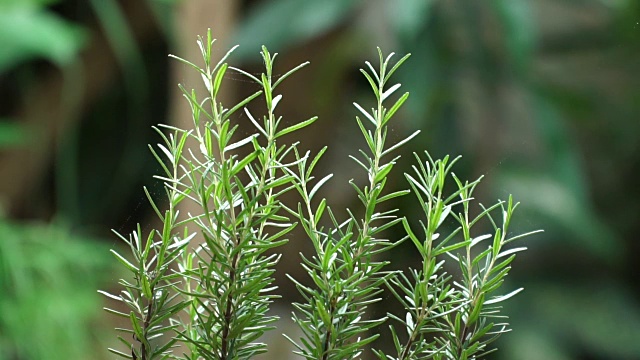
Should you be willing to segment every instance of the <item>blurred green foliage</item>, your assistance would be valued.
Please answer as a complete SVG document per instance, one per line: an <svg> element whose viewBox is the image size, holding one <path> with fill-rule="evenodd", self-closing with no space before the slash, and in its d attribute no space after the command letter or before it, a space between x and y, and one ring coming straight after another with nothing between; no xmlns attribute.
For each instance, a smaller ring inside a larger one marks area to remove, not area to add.
<svg viewBox="0 0 640 360"><path fill-rule="evenodd" d="M3 49L0 53L0 74L22 62L38 57L44 58L60 66L67 64L75 57L86 41L86 35L81 27L61 18L47 9L47 6L60 0L4 0L0 5L0 43Z"/></svg>
<svg viewBox="0 0 640 360"><path fill-rule="evenodd" d="M26 132L20 125L13 123L8 119L0 119L0 149L8 147L13 147L18 146L26 141Z"/></svg>
<svg viewBox="0 0 640 360"><path fill-rule="evenodd" d="M0 218L0 359L59 359L80 358L91 352L100 337L101 327L94 326L99 320L96 309L102 302L95 289L106 280L107 269L113 269L111 259L105 255L106 247L97 244L95 240L74 235L62 226L28 223L20 224ZM47 60L59 67L66 66L74 60L86 42L86 34L81 27L62 18L49 10L48 6L59 1L6 0L0 3L0 76L18 66L39 58ZM0 119L0 149L23 147L29 144L29 132L19 123L12 119Z"/></svg>
<svg viewBox="0 0 640 360"><path fill-rule="evenodd" d="M19 225L0 219L0 359L14 360L39 359L61 360L87 358L88 353L95 354L95 348L105 336L103 326L95 326L103 322L96 311L101 307L102 300L95 290L104 283L114 281L115 265L108 253L108 247L88 238L73 234L63 226L28 223Z"/></svg>

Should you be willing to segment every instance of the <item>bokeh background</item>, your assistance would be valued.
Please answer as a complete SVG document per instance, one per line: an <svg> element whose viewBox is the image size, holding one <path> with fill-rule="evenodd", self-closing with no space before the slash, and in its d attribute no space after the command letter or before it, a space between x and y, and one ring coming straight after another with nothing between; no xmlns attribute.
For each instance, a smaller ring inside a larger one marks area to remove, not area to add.
<svg viewBox="0 0 640 360"><path fill-rule="evenodd" d="M139 223L148 230L156 224L141 187L146 186L161 199L163 186L151 178L158 168L146 146L159 141L150 126L160 123L184 124L190 120L190 111L178 92L177 83L198 89L200 80L184 66L167 58L168 53L199 61L195 37L212 27L220 55L231 45L240 44L230 62L251 72L260 72L259 45L280 53L277 66L281 73L308 59L312 64L282 85L284 98L279 108L289 123L317 115L321 120L300 134L301 147L316 150L326 144L330 148L319 171L337 173L324 194L338 207L358 207L346 180L363 177L346 157L363 145L354 120L353 100L367 103L368 85L358 70L365 60L376 60L376 45L386 52L413 53L395 79L412 95L392 126L391 142L419 128L423 133L403 149L404 169L409 169L411 152L428 149L433 156L463 155L456 172L462 179L486 175L477 200L486 203L512 195L522 203L516 227L521 232L543 228L545 232L525 240L529 250L517 259L505 291L522 285L527 290L505 305L515 331L501 338L491 359L550 360L640 359L640 288L638 284L640 193L637 177L640 164L640 4L637 0L158 0L0 0L0 360L107 359L106 346L116 346L112 320L100 310L105 305L95 289L114 289L120 271L107 250L121 246L109 229L127 233ZM285 248L281 271L303 278L297 265L298 253L308 248L303 239L293 239ZM240 76L227 75L225 100L231 102L256 88ZM409 245L390 255L397 269L412 263ZM417 205L410 197L397 204L408 215L417 213ZM287 319L291 295L275 308ZM278 280L283 295L295 292L282 275ZM286 349L279 335L271 336L272 349ZM398 188L405 186L400 167L391 183ZM289 324L283 320L276 332L289 331ZM271 359L286 357L274 352Z"/></svg>

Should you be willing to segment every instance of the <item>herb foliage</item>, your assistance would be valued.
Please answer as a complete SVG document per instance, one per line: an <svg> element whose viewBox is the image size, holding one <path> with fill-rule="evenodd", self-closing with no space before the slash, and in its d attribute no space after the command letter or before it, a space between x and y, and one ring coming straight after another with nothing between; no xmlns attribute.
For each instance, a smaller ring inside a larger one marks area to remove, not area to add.
<svg viewBox="0 0 640 360"><path fill-rule="evenodd" d="M285 127L276 109L283 96L275 91L280 83L307 63L299 65L278 78L273 75L274 54L262 47L263 73L259 76L229 66L226 62L235 47L214 63L211 33L198 41L205 67L172 56L200 73L208 93L203 98L181 86L194 116L191 130L164 125L156 129L163 142L150 149L164 170L156 178L164 182L168 207L162 211L145 189L152 207L164 226L145 235L140 228L127 237L117 234L131 249L130 257L111 251L132 276L119 282L124 289L118 294L101 293L124 304L128 311L106 310L127 319L131 325L118 338L128 351L109 350L127 359L248 359L267 350L260 338L278 319L267 312L276 295L272 286L274 267L281 257L269 250L286 244L286 236L299 224L315 249L314 256L301 258L301 265L311 277L311 283L290 276L305 301L294 304L293 318L304 334L300 339L290 339L305 359L358 359L368 347L375 346L379 327L389 319L395 354L374 350L379 359L478 359L492 351L489 344L508 329L499 305L522 289L502 295L498 292L517 252L526 248L506 248L509 243L529 234L511 236L508 228L516 206L510 198L474 213L472 193L481 179L465 183L450 172L456 160L424 160L417 155L413 174L405 174L410 189L386 193L387 178L398 160L397 149L419 134L419 130L393 145L387 141L388 123L409 97L407 92L391 100L401 84L390 84L391 76L409 58L408 54L393 64L393 53L385 58L379 49L379 68L368 63L362 72L375 95L375 107L368 111L354 102L360 115L355 118L367 147L351 159L368 174L366 185L349 181L362 205L362 212L347 210L347 219L338 219L325 198L317 199L318 191L331 179L332 173L316 179L314 169L326 151L326 147L314 155L301 152L297 144L281 144L281 137L315 123L316 117ZM236 71L258 84L259 90L228 109L217 99L226 71ZM422 267L405 272L386 270L385 251L409 239L422 258ZM380 203L412 193L424 210L419 229L397 209L382 210ZM372 319L367 309L380 299L386 287L405 309L405 313ZM254 127L254 134L239 137L238 124L233 121L239 111L245 114ZM288 191L296 191L302 198L296 209L284 205L279 199ZM264 102L264 116L255 116L245 106L261 96ZM180 214L178 209L183 200L197 204L198 213ZM442 223L452 218L459 226L440 237ZM394 240L384 238L390 228L407 232L403 238ZM480 220L487 219L494 231L478 235ZM460 274L447 274L445 260L456 262ZM445 191L445 182L452 178L458 189L449 195Z"/></svg>

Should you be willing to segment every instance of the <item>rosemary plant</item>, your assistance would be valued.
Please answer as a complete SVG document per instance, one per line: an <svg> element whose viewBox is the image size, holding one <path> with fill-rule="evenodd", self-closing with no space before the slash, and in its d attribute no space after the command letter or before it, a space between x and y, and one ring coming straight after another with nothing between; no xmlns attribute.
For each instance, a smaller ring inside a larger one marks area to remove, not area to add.
<svg viewBox="0 0 640 360"><path fill-rule="evenodd" d="M307 161L299 156L298 173L291 175L295 177L295 185L302 197L303 203L294 214L298 217L306 233L315 247L316 255L311 259L303 257L303 267L308 271L316 287L312 288L298 281L294 281L307 302L293 304L298 311L294 316L294 320L300 327L304 335L299 344L294 341L301 355L308 359L351 359L359 356L364 346L376 339L380 334L370 335L366 333L387 319L367 319L366 309L369 304L380 300L381 285L395 274L382 270L388 263L377 256L395 244L379 236L384 230L402 221L396 215L397 210L377 212L378 205L387 200L404 195L408 191L400 191L384 195L383 192L388 175L399 156L385 162L384 158L419 133L419 130L393 146L386 147L387 123L408 97L408 93L403 94L387 111L383 102L399 88L399 84L386 88L389 78L408 57L404 57L393 66L389 67L392 54L385 59L379 49L380 67L378 72L367 62L370 72L362 71L370 84L376 97L376 108L368 112L355 102L356 107L364 116L365 123L358 116L356 120L367 143L368 151L361 151L361 158L351 157L368 174L368 184L362 187L350 180L364 209L364 216L360 219L350 211L347 221L338 222L324 198L315 206L311 204L317 191L332 175L326 175L309 190L313 168L324 152L323 149L307 166ZM326 208L333 225L327 229L317 226Z"/></svg>
<svg viewBox="0 0 640 360"><path fill-rule="evenodd" d="M207 37L198 40L205 66L201 68L185 59L175 58L192 67L201 74L208 93L201 100L195 92L181 87L193 113L193 128L188 130L165 125L161 128L170 132L168 136L157 129L164 142L151 150L165 172L157 177L165 183L169 209L162 213L147 191L150 202L164 228L150 232L144 242L140 229L128 238L120 236L132 249L133 261L113 251L119 261L133 273L134 282L120 280L124 290L118 295L103 294L122 302L130 309L129 313L112 310L107 311L131 319L131 329L119 329L133 338L118 337L131 352L111 351L123 357L142 360L172 357L171 348L179 341L191 351L183 357L187 359L246 359L265 351L265 345L256 341L277 318L267 315L268 306L275 296L270 294L273 268L280 257L276 255L265 255L265 251L286 243L284 236L296 226L280 210L279 196L291 189L292 176L282 170L295 164L284 164L283 159L294 149L293 145L278 146L277 141L282 136L307 126L317 119L313 118L285 128L281 128L282 118L275 115L276 106L283 96L275 94L277 86L305 63L276 79L272 75L274 57L263 47L264 72L259 78L236 68L263 88L229 109L216 99L228 67L225 62L233 48L215 64L212 60L213 41L210 31ZM266 106L266 114L259 122L245 107L244 111L256 128L256 133L240 139L235 135L239 125L231 123L231 116L262 93ZM180 217L176 206L183 201L191 201L198 205L199 213ZM201 234L204 242L187 247L196 234ZM249 147L248 155L240 156L233 151L242 147ZM185 145L189 139L195 143L196 149L186 149ZM184 308L186 316L178 316Z"/></svg>
<svg viewBox="0 0 640 360"><path fill-rule="evenodd" d="M299 223L316 250L314 255L300 259L312 284L290 277L305 300L294 304L293 318L304 334L300 339L288 339L296 346L298 354L307 359L328 360L357 359L379 336L377 328L391 318L390 334L395 345L395 354L374 350L379 359L478 359L493 350L488 345L508 329L499 305L522 289L496 296L514 258L524 247L506 249L507 244L529 234L509 236L509 226L515 205L511 198L489 207L472 208L473 192L481 179L464 183L450 171L457 159L423 160L416 154L415 174L405 174L410 189L385 193L387 178L398 160L397 149L419 134L419 130L393 145L387 143L388 123L410 95L406 93L389 102L401 84L390 85L390 77L409 58L408 54L394 64L379 51L379 66L377 70L368 62L363 74L373 90L376 106L369 111L354 103L361 116L355 117L368 149L351 158L368 174L364 185L349 181L362 205L360 212L347 209L347 219L339 220L325 198L318 199L316 193L331 179L332 173L316 180L313 170L326 151L326 146L314 156L300 151L296 144L279 144L280 137L312 124L315 117L284 128L275 110L283 95L276 94L276 86L307 63L298 66L276 79L273 75L274 58L263 46L261 54L266 69L259 77L225 63L234 47L217 62L213 62L211 33L198 40L205 67L174 57L200 73L208 93L203 97L180 86L192 110L193 128L185 129L164 125L156 129L164 142L151 150L165 172L155 177L164 182L169 207L162 212L145 188L147 196L163 227L145 234L139 228L128 237L118 235L131 249L131 259L111 250L132 276L119 282L124 289L118 294L101 293L126 305L128 311L106 310L129 320L131 326L118 338L128 350L109 350L126 359L248 359L267 350L259 340L278 318L267 314L274 297L273 272L280 255L265 252L286 243L285 236ZM228 69L240 73L259 85L260 90L228 109L219 101L218 94ZM388 272L384 252L410 238L422 260L421 268ZM413 192L424 213L416 232L414 220L402 217L397 209L381 211L381 203ZM367 308L379 300L386 286L404 308L404 313L373 319ZM248 136L239 137L233 115L242 109L256 130ZM262 95L266 113L258 119L244 106ZM289 208L279 198L288 191L297 191L302 199L296 208ZM194 214L180 214L177 208L182 201L194 202L199 210ZM393 242L383 236L391 227L406 234ZM458 189L445 196L445 181L451 177ZM446 219L458 226L440 237ZM460 272L449 274L446 260L453 260ZM489 223L494 231L484 234ZM178 344L184 353L176 355ZM502 214L498 223L495 212Z"/></svg>
<svg viewBox="0 0 640 360"><path fill-rule="evenodd" d="M295 214L317 251L311 259L302 257L303 266L312 277L314 288L294 279L297 288L307 301L295 304L294 320L300 327L304 335L296 345L299 354L308 359L357 359L366 345L381 335L368 333L387 319L369 319L366 310L368 305L380 300L381 286L384 282L407 312L402 316L387 314L407 330L408 337L400 336L395 326L389 326L397 354L393 356L378 350L373 350L380 359L478 359L490 352L489 344L507 330L507 323L499 322L499 303L518 293L522 288L501 296L491 296L503 283L516 253L527 248L504 249L506 244L529 234L507 237L509 222L516 206L511 199L486 208L473 218L470 213L471 194L480 181L463 183L451 173L459 189L447 197L443 195L446 180L456 159L450 163L448 157L435 161L431 158L425 163L416 155L415 175L405 174L411 189L384 194L386 178L400 156L385 161L394 151L417 135L417 131L392 146L386 147L387 124L410 94L404 93L387 109L384 102L401 86L397 84L387 87L390 77L409 56L404 57L391 67L392 54L385 58L378 48L380 65L378 71L367 61L368 71L361 70L372 88L376 101L376 108L366 111L358 103L354 104L366 121L355 118L367 145L367 151L360 151L361 157L350 156L367 174L369 183L362 187L351 181L365 214L360 218L347 209L349 216L345 221L338 221L324 199L312 205L314 194L332 175L325 176L309 190L313 168L324 152L324 148L307 166L307 160L299 157L298 173L294 174L296 187L302 198L302 202ZM422 259L422 269L409 269L409 273L383 271L387 261L379 260L380 254L408 238L412 240ZM418 199L427 222L420 220L423 235L417 236L407 219L397 215L398 209L379 211L377 206L384 201L413 192ZM407 235L395 242L380 237L382 232L401 222ZM462 279L456 280L444 270L444 255L451 257L459 264ZM495 229L493 233L473 237L472 227L486 217ZM454 218L460 225L441 240L438 230L448 217ZM326 229L318 225L325 212L330 216L331 226ZM493 210L500 210L504 220L499 226L491 215ZM475 251L481 242L490 238L494 241L479 253Z"/></svg>
<svg viewBox="0 0 640 360"><path fill-rule="evenodd" d="M413 167L415 175L405 174L412 192L418 200L424 214L424 219L419 220L422 235L417 235L406 218L402 219L403 227L423 260L421 269L409 269L409 274L400 273L389 281L389 288L406 311L403 317L389 314L409 335L402 339L396 326L390 326L396 352L394 356L376 350L379 359L480 359L494 350L488 345L509 330L504 316L500 314L500 303L520 292L522 287L505 295L495 295L496 290L502 285L516 254L527 249L523 247L505 249L506 244L536 232L507 236L510 221L516 206L510 196L507 202L500 201L488 208L480 205L481 209L476 216L471 215L470 205L473 199L472 194L481 179L463 183L450 171L459 157L449 163L449 157L434 161L427 152L428 161L424 162L416 155L417 165ZM445 236L440 237L440 227L447 218L452 218L459 225ZM444 270L446 258L453 259L460 271L460 278L450 275ZM494 230L490 233L474 235L473 226L479 227L482 219L487 219ZM446 179L450 174L458 189L445 197L444 192ZM496 211L501 214L502 223L493 218ZM479 244L492 239L490 244L481 248Z"/></svg>

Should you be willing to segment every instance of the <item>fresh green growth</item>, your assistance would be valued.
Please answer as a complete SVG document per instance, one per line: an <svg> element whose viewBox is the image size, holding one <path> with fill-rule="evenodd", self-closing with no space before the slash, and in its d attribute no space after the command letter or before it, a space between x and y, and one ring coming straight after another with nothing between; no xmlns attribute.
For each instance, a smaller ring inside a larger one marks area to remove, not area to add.
<svg viewBox="0 0 640 360"><path fill-rule="evenodd" d="M408 334L405 339L394 325L390 326L396 352L393 356L378 350L373 350L380 359L478 359L492 351L487 345L508 330L498 304L521 291L516 290L506 295L494 296L495 292L503 283L517 252L524 251L524 247L505 249L503 245L532 233L507 237L509 223L516 206L511 199L480 210L479 214L472 217L470 207L473 191L481 179L463 183L450 171L456 160L449 163L449 157L435 161L430 156L425 164L416 153L415 175L405 174L411 189L387 193L383 192L388 174L400 156L384 161L398 148L417 135L418 131L393 145L386 147L387 123L409 96L404 92L387 110L384 103L401 84L388 85L390 77L409 56L404 57L391 67L392 54L385 58L379 50L379 71L367 62L368 71L361 70L371 86L376 100L376 108L368 112L354 102L366 121L355 117L367 145L367 151L361 151L361 157L350 156L367 173L369 182L364 188L351 181L364 212L362 218L347 210L349 217L344 221L338 221L324 199L312 206L313 196L331 175L320 180L309 190L313 167L324 153L324 149L307 165L307 160L301 158L295 180L303 202L295 213L317 252L313 259L303 258L303 266L313 279L313 287L294 281L307 302L293 305L297 310L294 319L304 332L304 337L295 343L299 354L308 359L350 359L359 357L364 347L381 335L370 332L387 319L368 319L366 309L369 304L380 300L381 286L384 282L406 311L403 317L388 313ZM383 271L387 261L381 260L380 254L409 237L422 258L422 269L409 269L408 273ZM423 234L417 236L407 218L397 216L398 209L380 211L378 205L386 200L412 193L418 198L426 221L418 220ZM401 222L407 235L395 243L380 237L386 230ZM444 271L445 254L459 264L462 277L458 281ZM486 217L494 229L493 234L473 235L472 227ZM447 218L453 218L459 225L440 240L439 229ZM448 195L444 195L445 183L450 174L459 189ZM318 226L324 211L330 216L331 226L326 229ZM478 252L479 244L488 238L494 241ZM498 224L491 213L499 210L503 222Z"/></svg>
<svg viewBox="0 0 640 360"><path fill-rule="evenodd" d="M265 345L256 341L277 319L266 314L274 295L270 295L273 269L280 256L265 255L265 251L286 243L284 236L296 226L282 213L279 196L292 189L292 177L283 170L296 164L284 164L284 158L294 150L293 145L278 146L277 141L280 137L311 124L316 117L283 129L282 118L275 115L276 106L283 96L275 94L276 87L303 64L277 79L272 77L272 65L275 58L264 47L262 53L266 71L259 78L235 68L259 84L263 88L229 109L216 99L228 68L225 61L233 49L215 64L212 59L213 40L210 34L198 41L205 64L204 69L184 59L176 58L200 72L208 92L203 99L181 87L193 113L193 128L188 130L163 125L169 136L157 129L164 142L151 150L165 172L157 178L165 183L169 209L162 212L147 191L152 206L164 227L145 235L139 230L124 240L131 248L134 260L130 261L114 251L115 256L133 273L134 282L120 280L125 289L119 296L104 294L124 302L131 311L127 313L109 310L118 315L130 318L132 329L120 329L134 336L118 337L131 352L111 351L126 358L141 359L166 358L177 343L183 343L189 350L188 359L245 359L265 351ZM242 108L256 128L256 133L242 138L237 136L238 125L231 122L232 116ZM266 105L266 115L259 121L243 106L262 94ZM182 201L192 201L200 209L200 213L180 215L177 208ZM197 233L204 239L201 243L191 243ZM249 149L244 156L234 152L239 148ZM185 148L188 141L194 142L194 149ZM169 161L167 166L160 153Z"/></svg>
<svg viewBox="0 0 640 360"><path fill-rule="evenodd" d="M503 283L517 252L524 251L525 247L506 249L506 244L535 232L507 237L510 220L516 207L511 197L505 202L501 201L488 208L481 206L479 214L473 215L470 206L473 199L472 194L481 179L463 183L450 171L459 157L450 162L448 157L434 161L427 153L428 160L423 163L420 157L416 154L417 166L413 166L414 174L405 174L412 192L417 198L424 213L424 219L419 219L420 235L416 233L406 218L402 219L403 227L422 258L421 269L409 269L408 274L400 273L391 279L389 289L406 310L405 316L389 315L401 325L398 330L393 324L390 328L395 345L396 355L392 356L376 351L380 359L478 359L495 350L487 346L501 334L509 331L505 316L500 314L500 303L520 292L522 287L505 295L494 295ZM445 270L445 258L452 259L459 269L461 276L451 276ZM445 182L450 174L458 188L450 194L445 195ZM474 235L482 230L481 219L487 219L494 230L490 233ZM458 226L451 230L440 230L446 219L451 217ZM406 330L408 336L402 340L398 334ZM501 222L495 221L495 211L502 217ZM489 240L489 245L478 246ZM440 231L448 231L441 237Z"/></svg>
<svg viewBox="0 0 640 360"><path fill-rule="evenodd" d="M314 156L300 151L296 144L279 144L281 137L314 123L316 117L282 128L282 118L276 115L276 108L283 96L276 93L277 86L305 63L277 78L272 75L275 56L262 48L265 71L258 77L225 63L233 48L217 62L213 62L211 33L198 41L204 62L202 68L186 60L175 58L200 72L208 93L202 98L181 87L193 113L193 129L181 129L166 125L157 130L164 142L151 150L165 172L156 177L164 182L169 208L161 211L147 191L148 199L164 227L144 235L140 228L128 237L118 235L131 247L132 259L112 251L134 279L119 281L124 288L119 295L100 292L125 304L127 311L107 310L130 321L131 326L119 338L127 350L109 350L128 359L248 359L267 350L259 340L278 318L266 314L273 299L273 268L280 256L265 252L286 243L285 236L299 223L315 248L315 255L300 260L313 281L309 283L291 278L306 301L294 304L294 319L304 336L291 340L305 359L356 359L380 336L374 332L390 317L400 325L390 327L397 354L389 355L384 350L373 350L380 359L478 359L491 350L487 345L507 329L499 313L499 303L521 290L497 297L495 292L503 283L515 254L525 248L505 249L506 244L525 235L507 237L514 207L511 199L482 210L472 217L471 195L480 180L464 183L451 174L459 189L445 197L445 182L455 161L441 160L424 162L416 155L415 175L406 175L411 190L384 192L389 174L398 160L397 149L417 135L418 131L394 145L387 142L388 123L408 97L408 92L388 103L400 84L388 85L391 77L409 55L392 64L392 54L385 58L380 50L378 70L367 62L368 71L362 71L372 88L377 103L369 112L355 103L363 118L355 117L368 148L352 158L368 174L366 185L350 182L362 205L360 212L347 209L348 218L339 220L326 199L315 196L333 175L329 174L316 181L313 171L327 147ZM229 109L219 102L217 97L227 70L237 71L257 83L261 89ZM385 270L384 252L410 238L423 260L421 269L409 269L408 274ZM411 222L395 210L380 210L380 203L412 192L418 198L426 220L420 220L421 234L416 233ZM380 300L385 285L404 307L406 314L375 319L367 312L369 305ZM255 133L240 138L232 116L242 109L255 128ZM262 95L266 114L258 119L244 106ZM296 208L287 207L278 199L288 191L298 191L302 201ZM459 263L460 275L448 275L444 270L445 255ZM449 218L460 225L440 241L440 227ZM484 217L495 227L491 234L475 235ZM182 201L196 204L197 213L179 214L178 207ZM392 227L397 231L405 230L407 235L395 241L383 237ZM503 213L502 223L494 221L495 210ZM489 238L494 241L479 250L479 245Z"/></svg>
<svg viewBox="0 0 640 360"><path fill-rule="evenodd" d="M355 102L356 107L364 116L364 122L357 116L356 121L367 143L367 151L361 151L361 157L350 157L368 174L368 185L362 186L350 181L364 209L364 215L360 218L350 211L346 221L338 221L327 204L326 199L322 199L314 206L312 202L317 191L332 175L326 176L311 186L313 168L324 152L324 148L308 165L306 159L299 157L298 172L295 176L295 185L304 202L295 213L315 248L317 254L311 259L303 257L303 267L311 276L315 287L306 286L302 282L294 281L307 302L294 304L298 311L293 318L305 334L297 346L300 355L308 359L349 359L358 357L364 347L380 335L367 333L382 323L387 319L367 319L366 309L369 304L380 300L381 286L396 274L382 270L388 262L380 259L380 254L396 243L379 237L384 231L403 220L396 216L397 210L379 212L378 205L382 202L409 193L401 191L384 195L383 191L389 174L399 156L386 160L399 147L417 135L419 131L392 146L386 146L387 123L408 97L408 92L403 95L387 110L382 104L400 85L386 86L390 77L409 56L404 57L390 68L391 55L385 59L379 50L380 68L378 72L367 62L370 72L361 71L370 84L376 97L376 108L368 112ZM326 229L318 224L326 209L331 221L331 227Z"/></svg>

